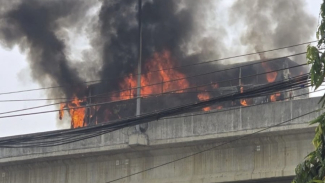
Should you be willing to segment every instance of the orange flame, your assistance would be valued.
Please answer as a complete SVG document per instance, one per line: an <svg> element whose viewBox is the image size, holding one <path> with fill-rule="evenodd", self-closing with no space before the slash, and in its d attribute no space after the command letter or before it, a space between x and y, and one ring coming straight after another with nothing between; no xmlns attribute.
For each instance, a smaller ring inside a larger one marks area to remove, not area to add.
<svg viewBox="0 0 325 183"><path fill-rule="evenodd" d="M135 97L136 95L136 89L135 89L137 86L137 78L130 74L127 78L126 76L123 81L119 84L120 86L121 91L118 93L113 93L111 97L111 98L113 101L120 100L127 100Z"/></svg>
<svg viewBox="0 0 325 183"><path fill-rule="evenodd" d="M210 97L209 93L205 92L201 93L200 92L197 96L200 101L204 101L210 99Z"/></svg>
<svg viewBox="0 0 325 183"><path fill-rule="evenodd" d="M210 111L211 109L211 107L204 107L202 110L206 112L206 111Z"/></svg>
<svg viewBox="0 0 325 183"><path fill-rule="evenodd" d="M189 87L189 82L185 79L185 75L174 69L167 69L170 68L174 68L174 62L169 51L164 51L161 53L154 53L153 57L146 63L145 68L149 71L155 71L153 72L148 72L141 75L141 97L145 97L151 95L177 90L175 93L182 93L185 91L181 90ZM118 93L113 94L111 98L113 100L124 100L133 98L136 96L137 92L135 88L137 87L137 79L134 75L129 75L119 84L122 91ZM170 81L174 79L176 81Z"/></svg>
<svg viewBox="0 0 325 183"><path fill-rule="evenodd" d="M63 110L65 107L68 108L69 113L71 117L71 124L72 128L77 128L86 126L85 125L84 121L85 113L85 108L80 106L82 105L80 103L84 101L79 99L75 96L74 96L73 100L69 102L66 105L65 103L61 103L60 108L59 115L60 119L62 119L64 114L64 112ZM74 109L77 107L82 107L80 108Z"/></svg>
<svg viewBox="0 0 325 183"><path fill-rule="evenodd" d="M200 92L197 96L200 101L204 101L210 99L210 97L209 93L205 92L201 93ZM211 109L211 107L206 107L201 110L205 111L210 111Z"/></svg>
<svg viewBox="0 0 325 183"><path fill-rule="evenodd" d="M246 99L241 99L240 102L242 106L248 106Z"/></svg>
<svg viewBox="0 0 325 183"><path fill-rule="evenodd" d="M252 99L240 99L240 104L243 106L247 106L251 104L252 104ZM240 93L243 93L244 91L244 89L241 85L240 89Z"/></svg>
<svg viewBox="0 0 325 183"><path fill-rule="evenodd" d="M241 99L240 102L242 106L248 106L246 99ZM241 85L240 89L240 93L243 93L244 89Z"/></svg>
<svg viewBox="0 0 325 183"><path fill-rule="evenodd" d="M275 93L277 94L274 94L270 96L270 100L273 102L277 101L277 97L281 96L280 95L280 93Z"/></svg>
<svg viewBox="0 0 325 183"><path fill-rule="evenodd" d="M269 83L270 83L274 82L277 76L277 72L275 71L276 72L271 72L272 70L268 64L264 62L262 62L262 65L266 72L270 72L266 74L266 78Z"/></svg>

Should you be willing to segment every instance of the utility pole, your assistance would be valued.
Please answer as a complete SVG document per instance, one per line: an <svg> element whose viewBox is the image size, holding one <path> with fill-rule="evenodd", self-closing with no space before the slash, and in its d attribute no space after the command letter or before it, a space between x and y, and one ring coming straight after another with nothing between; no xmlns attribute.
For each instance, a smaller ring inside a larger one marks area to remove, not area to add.
<svg viewBox="0 0 325 183"><path fill-rule="evenodd" d="M137 87L136 112L136 116L139 117L140 115L141 109L140 111L141 103L141 75L142 47L142 23L141 19L142 9L142 0L138 0L138 12L139 32L139 45L138 49L139 49L138 61L137 80ZM148 136L144 133L147 129L148 128L148 124L146 122L145 124L135 125L136 133L131 134L129 137L129 145L131 146L148 145Z"/></svg>
<svg viewBox="0 0 325 183"><path fill-rule="evenodd" d="M137 117L140 116L141 98L141 69L142 63L141 65L142 57L142 23L141 19L142 9L142 0L138 0L138 15L139 33L139 45L138 49L139 49L138 57L138 61L137 78L137 92L136 109L136 115ZM136 128L138 132L142 132L140 130L140 125L136 125Z"/></svg>

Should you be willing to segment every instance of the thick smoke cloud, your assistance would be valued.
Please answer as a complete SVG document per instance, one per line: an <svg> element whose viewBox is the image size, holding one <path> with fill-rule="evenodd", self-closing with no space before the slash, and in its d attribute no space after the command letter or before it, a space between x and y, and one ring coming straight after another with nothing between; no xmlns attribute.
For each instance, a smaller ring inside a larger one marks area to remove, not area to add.
<svg viewBox="0 0 325 183"><path fill-rule="evenodd" d="M62 91L67 97L71 97L75 94L81 96L84 85L77 87L72 85L82 82L76 70L71 68L65 53L66 46L64 42L57 34L64 25L76 25L82 12L87 7L76 1L43 1L31 0L29 1L22 1L21 3L9 4L7 6L8 12L2 12L0 26L0 36L2 44L10 48L15 45L18 44L22 50L27 52L33 79L45 86L63 85L61 93L58 90L50 92L56 96L61 95Z"/></svg>
<svg viewBox="0 0 325 183"><path fill-rule="evenodd" d="M94 78L102 80L100 91L95 92L103 93L119 89L120 77L130 74L136 74L138 59L138 5L136 0L105 0L101 1L79 0L16 0L0 2L0 43L9 48L19 44L21 49L27 53L33 79L44 86L64 85L60 90L51 90L49 96L60 96L64 95L69 98L76 94L80 97L85 96L86 86L82 85L74 86L84 80L80 78ZM158 0L143 0L142 14L143 32L142 66L145 66L147 61L156 53L161 53L166 50L170 52L176 66L189 64L230 56L229 50L237 50L236 44L226 47L223 41L230 37L239 37L241 45L246 45L249 52L281 47L308 41L315 31L316 19L307 13L304 8L304 0L236 0L228 13L229 17L224 17L223 21L217 21L213 23L216 27L213 32L207 28L211 23L207 21L207 17L215 15L220 2L216 0ZM68 57L68 48L65 29L72 28L76 30L83 28L87 27L87 35L90 40L92 48L82 62L72 63ZM189 79L190 85L204 84L219 80L238 78L237 70ZM225 68L225 66L214 64L206 64L198 66L179 69L185 76L189 76ZM99 5L98 12L91 22L84 20L88 10L94 7ZM165 102L168 108L172 103L179 105L185 101L170 98L161 102ZM234 32L227 31L228 25L243 25ZM295 52L295 49L289 49L288 52ZM229 83L234 86L239 83ZM145 73L148 69L143 67ZM234 63L227 60L226 63ZM85 22L89 22L88 26ZM235 53L231 55L239 55ZM250 69L247 73L251 73Z"/></svg>
<svg viewBox="0 0 325 183"><path fill-rule="evenodd" d="M199 60L202 53L189 54L189 48L193 44L193 40L196 42L202 33L205 22L198 13L202 13L203 9L207 7L212 7L213 1L205 1L205 4L195 0L157 0L155 1L143 1L142 18L143 29L142 27L143 39L142 59L143 65L152 56L154 52L161 52L165 50L170 51L172 56L181 64L186 61L189 64ZM104 1L100 10L99 19L100 30L94 45L101 45L103 66L100 72L101 79L105 80L125 75L125 74L134 73L138 60L138 23L137 19L138 13L137 1L131 0L125 0L116 2L108 1ZM199 40L200 44L204 47L205 54L214 49L214 55L219 50L208 44L206 40ZM109 89L118 89L119 80L109 82ZM209 40L213 40L215 36L211 36ZM220 48L223 47L220 42Z"/></svg>
<svg viewBox="0 0 325 183"><path fill-rule="evenodd" d="M305 1L301 0L237 0L232 7L229 13L230 17L230 23L235 24L241 23L243 31L238 33L242 44L248 46L250 50L260 51L264 49L276 48L299 43L306 42L312 40L311 36L314 35L316 28L316 19L305 10ZM297 51L297 49L292 48L288 51ZM305 50L305 47L301 47L300 51ZM268 48L264 46L268 44Z"/></svg>
<svg viewBox="0 0 325 183"><path fill-rule="evenodd" d="M63 90L64 94L69 97L76 92L74 87L69 87L72 83L81 82L78 72L72 67L66 55L66 47L63 37L62 27L75 27L80 26L85 13L92 5L91 1L80 1L74 0L70 1L58 0L48 1L33 0L29 1L14 1L10 3L2 3L0 30L0 39L2 44L11 47L16 44L28 53L33 78L45 86L54 85L68 85ZM221 40L227 36L226 29L228 22L224 22L220 29L212 35L201 36L206 33L206 14L216 11L213 7L217 2L211 0L204 3L194 0L143 0L143 13L142 17L143 25L143 62L147 61L154 52L161 52L167 49L178 62L178 65L194 63L209 58L216 58L224 53L227 49ZM237 32L242 44L248 46L250 50L263 50L265 45L274 48L301 42L308 41L315 27L315 19L304 10L304 0L275 0L271 1L249 0L239 0L234 3L229 14L230 24L241 24L246 26ZM104 79L107 87L105 90L116 90L120 80L109 80L135 72L138 59L138 24L137 15L138 11L137 2L133 0L113 1L106 0L101 2L96 25L88 33L93 36L92 46L101 57L102 66L97 71L100 79ZM196 73L200 70L213 69L210 65L199 69L189 70L183 72ZM91 72L87 70L86 66L91 64L83 63L82 71L84 75L90 73L94 74L93 67Z"/></svg>
<svg viewBox="0 0 325 183"><path fill-rule="evenodd" d="M99 25L100 29L96 38L100 41L92 44L95 46L102 45L97 49L101 50L102 60L103 64L102 68L100 72L101 79L105 80L122 76L132 72L137 62L137 57L138 53L137 49L138 45L138 25L136 17L137 11L137 1L131 0L125 0L120 2L118 1L114 2L110 1L103 1L99 14ZM117 81L111 80L110 79L108 89L113 87L113 88L117 89Z"/></svg>

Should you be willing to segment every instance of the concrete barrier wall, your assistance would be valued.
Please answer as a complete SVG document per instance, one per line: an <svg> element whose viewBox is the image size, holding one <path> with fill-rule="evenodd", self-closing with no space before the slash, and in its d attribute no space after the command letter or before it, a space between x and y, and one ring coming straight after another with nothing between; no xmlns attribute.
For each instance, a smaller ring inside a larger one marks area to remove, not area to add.
<svg viewBox="0 0 325 183"><path fill-rule="evenodd" d="M237 131L257 129L273 125L293 118L311 111L317 109L319 98L312 98L310 99L305 99L271 103L263 105L256 106L228 111L180 118L160 120L160 121L149 123L148 135L150 140L166 139L170 139L186 137L192 137L213 134L219 134ZM309 121L320 113L315 113L310 115L294 120L286 124L300 124ZM184 114L185 116L190 114Z"/></svg>
<svg viewBox="0 0 325 183"><path fill-rule="evenodd" d="M157 146L162 145L167 146L180 143L217 139L221 137L229 137L239 135L243 132L247 132L253 130L276 124L316 109L319 98L313 98L311 99L305 99L279 102L222 112L200 115L160 120L149 123L149 128L147 132L149 142L149 146ZM97 137L82 141L54 147L13 149L5 148L0 149L0 163L9 162L14 160L18 161L31 158L54 157L61 155L71 155L80 153L116 151L123 150L132 150L128 145L130 129L124 129L107 134ZM294 120L286 125L289 126L301 124L311 120L319 114L315 113L310 115Z"/></svg>
<svg viewBox="0 0 325 183"><path fill-rule="evenodd" d="M281 182L282 179L289 183L288 178L294 175L294 169L312 149L311 140L314 134L310 129L303 133L275 135L268 134L253 136L251 138L238 141L184 159L176 162L117 181L115 182L134 183L205 183L255 181L262 182L270 181L270 183ZM129 153L123 153L112 155L103 154L99 155L72 156L68 158L57 158L38 161L21 162L17 164L8 164L0 166L0 183L103 183L151 168L215 146L221 143L207 143L205 142L199 145L147 150L135 150Z"/></svg>

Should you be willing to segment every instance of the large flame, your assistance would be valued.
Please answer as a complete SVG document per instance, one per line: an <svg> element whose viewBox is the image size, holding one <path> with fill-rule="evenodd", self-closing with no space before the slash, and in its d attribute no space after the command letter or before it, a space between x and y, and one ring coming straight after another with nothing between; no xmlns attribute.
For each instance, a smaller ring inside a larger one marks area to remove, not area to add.
<svg viewBox="0 0 325 183"><path fill-rule="evenodd" d="M150 59L146 61L144 72L141 76L141 97L147 97L151 95L156 95L176 90L175 93L183 93L186 89L190 87L189 81L186 79L186 75L174 69L167 69L175 67L175 61L172 57L170 51L163 51L159 53L156 51ZM72 101L60 104L59 118L62 119L64 115L64 109L67 109L71 117L71 127L76 128L86 126L85 119L86 109L84 108L73 109L77 107L82 107L85 99L81 99L74 96ZM137 75L131 74L124 78L119 84L119 92L113 92L109 97L108 101L126 100L134 98L137 96ZM211 83L211 86L207 87L199 87L195 89L198 91L197 98L201 101L209 100L211 96L207 89L217 89L220 85ZM266 76L267 81L271 83L275 81L277 76L277 72L272 70L269 64L262 61L262 66L267 73ZM110 109L103 109L102 111L105 115L103 120L106 122L110 120L111 116L120 115ZM241 99L239 103L243 106L247 106L252 104L252 99ZM201 110L208 111L212 109L222 109L223 105L205 107ZM276 101L281 94L277 93L270 96L271 102ZM244 88L241 85L240 92L244 93ZM99 111L100 107L96 107L93 111ZM266 58L262 57L262 60ZM97 118L96 123L97 125Z"/></svg>
<svg viewBox="0 0 325 183"><path fill-rule="evenodd" d="M266 74L266 78L269 83L271 83L275 81L277 76L277 72L275 71L276 72L271 72L272 70L269 65L265 62L262 62L262 65L266 72L270 72Z"/></svg>
<svg viewBox="0 0 325 183"><path fill-rule="evenodd" d="M178 90L174 93L183 93L185 89L189 87L189 82L185 79L186 77L184 74L174 69L165 69L168 68L173 68L175 61L173 60L169 51L164 51L161 53L154 53L151 59L146 62L145 67L146 71L157 71L155 72L148 72L141 75L141 97L144 97L155 94L158 94L175 90ZM59 118L62 119L64 115L64 108L67 108L69 113L71 117L71 127L74 128L83 127L87 124L84 121L86 109L84 108L72 109L77 107L81 107L84 100L78 99L75 95L72 101L65 103L60 104ZM119 92L114 92L110 97L111 101L122 100L127 100L136 97L137 93L136 86L137 88L137 76L131 74L124 78L119 84ZM105 113L104 118L105 121L109 121L110 116L114 114L107 108L104 112ZM98 112L99 108L96 109ZM175 80L177 81L170 81Z"/></svg>
<svg viewBox="0 0 325 183"><path fill-rule="evenodd" d="M163 93L176 90L175 93L181 93L185 92L181 89L185 89L189 87L189 82L185 78L186 76L182 73L174 69L165 69L168 68L173 68L175 61L173 60L169 51L164 51L161 53L154 53L153 57L145 63L145 67L148 72L141 75L141 97L145 97L151 95ZM137 85L137 77L133 75L128 75L130 76L125 77L123 81L119 84L121 92L117 93L114 93L111 97L112 100L123 100L130 99L136 97L137 93L136 89ZM177 81L171 81L175 79Z"/></svg>
<svg viewBox="0 0 325 183"><path fill-rule="evenodd" d="M135 95L136 97L136 89L133 89L137 87L137 78L130 74L129 76L124 78L122 82L119 84L120 86L121 91L118 93L113 93L111 98L113 101L120 100L127 100L133 98Z"/></svg>
<svg viewBox="0 0 325 183"><path fill-rule="evenodd" d="M74 96L72 101L65 103L61 103L60 108L59 116L61 120L62 119L64 114L64 108L68 108L69 113L71 117L71 127L73 128L77 128L86 126L86 124L84 122L85 112L85 108L81 106L81 102L83 102L83 100L79 99L75 96ZM79 107L81 108L78 108Z"/></svg>

